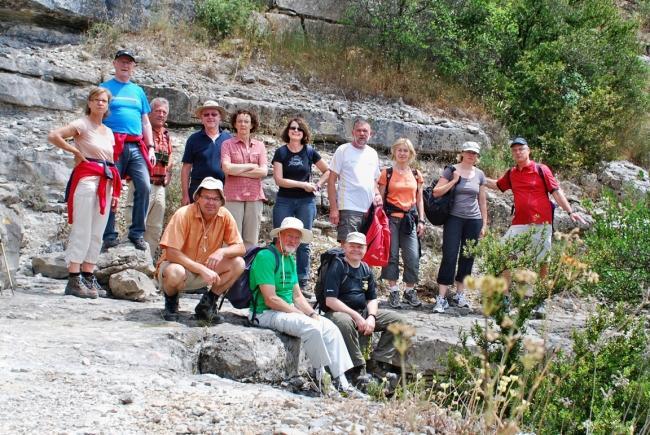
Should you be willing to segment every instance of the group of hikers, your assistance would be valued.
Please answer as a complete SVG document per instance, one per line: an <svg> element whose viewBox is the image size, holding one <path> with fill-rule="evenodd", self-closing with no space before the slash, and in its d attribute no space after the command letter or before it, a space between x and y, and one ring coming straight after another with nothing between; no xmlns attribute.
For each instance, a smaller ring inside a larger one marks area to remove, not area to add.
<svg viewBox="0 0 650 435"><path fill-rule="evenodd" d="M280 136L285 144L276 149L272 159L273 177L279 188L272 213L271 244L259 250L259 235L265 197L261 181L269 174L265 144L252 136L260 126L256 112L238 109L229 118L233 133L219 129L228 114L216 101L205 101L195 112L203 127L188 138L181 161L182 205L172 216L163 232L165 190L172 178L172 144L165 125L170 108L167 100L157 97L149 103L142 88L131 81L137 60L130 50L119 50L114 58L115 77L90 90L83 117L49 133L50 142L75 156L75 165L67 191L68 219L72 225L65 256L70 276L64 293L88 299L105 294L93 273L100 251L119 245L115 224L115 212L124 179L131 179L132 207L127 211L128 237L137 250L161 249L155 272L165 303L163 315L166 320L178 320L180 292L208 287L195 309L197 319L213 319L218 316L217 299L246 273L253 294L249 317L255 324L300 338L316 380L320 380L327 367L339 390L356 397L361 394L356 388L370 371L384 375L392 370L395 350L389 324L408 321L402 313L379 308L375 276L363 259L367 249L365 227L371 207L384 209L390 225L390 256L380 275L389 285L389 305L393 308L422 306L415 287L419 280L420 240L425 230L423 175L412 167L417 154L410 139L400 138L391 147L392 167L380 169L378 154L368 143L373 133L370 122L360 118L352 123L352 141L338 147L328 165L311 143L311 130L302 117L290 118ZM455 199L443 228L442 260L437 278L439 292L433 310L441 314L448 308L447 291L455 285L453 300L459 307L469 307L462 282L471 273L474 259L462 250L469 241L480 239L488 227L486 189L513 190L515 209L512 225L504 237L508 238L529 231L539 248L540 273L544 273L543 260L550 247L553 206L549 193L574 221L585 222L572 209L549 168L530 159L530 150L524 137L509 142L515 166L497 180L489 179L477 166L481 150L478 142L463 143L457 164L447 167L433 188L433 197L441 197L453 190ZM330 221L336 228L340 252L321 279L321 292L317 295L318 311L310 301L312 227L316 214L316 197L326 184ZM367 366L363 353L374 332L382 335ZM248 266L244 259L253 249L256 254ZM321 174L315 182L311 177L314 165ZM402 252L402 291L398 284Z"/></svg>

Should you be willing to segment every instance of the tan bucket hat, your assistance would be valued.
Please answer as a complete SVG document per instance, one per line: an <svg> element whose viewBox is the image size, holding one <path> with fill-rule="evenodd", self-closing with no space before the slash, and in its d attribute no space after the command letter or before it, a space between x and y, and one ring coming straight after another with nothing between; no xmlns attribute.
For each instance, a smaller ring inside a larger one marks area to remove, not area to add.
<svg viewBox="0 0 650 435"><path fill-rule="evenodd" d="M310 243L313 238L313 233L309 230L305 229L302 221L294 217L287 217L283 219L280 227L273 229L270 233L271 238L275 238L282 231L289 229L295 229L300 231L302 235L301 240L302 243Z"/></svg>
<svg viewBox="0 0 650 435"><path fill-rule="evenodd" d="M226 110L219 105L216 101L212 100L207 100L200 106L195 110L195 118L201 118L202 110L210 108L215 109L219 111L222 120L226 120L228 114Z"/></svg>
<svg viewBox="0 0 650 435"><path fill-rule="evenodd" d="M199 194L202 189L212 190L216 190L220 191L223 200L224 197L223 188L223 184L221 180L216 179L212 177L205 177L200 184L196 190L193 195L193 200L198 201Z"/></svg>

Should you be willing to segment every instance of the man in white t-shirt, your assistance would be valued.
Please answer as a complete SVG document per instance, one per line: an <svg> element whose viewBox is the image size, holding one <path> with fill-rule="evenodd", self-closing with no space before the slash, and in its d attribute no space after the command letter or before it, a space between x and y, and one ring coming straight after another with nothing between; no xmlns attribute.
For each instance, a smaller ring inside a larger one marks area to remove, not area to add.
<svg viewBox="0 0 650 435"><path fill-rule="evenodd" d="M345 241L348 233L360 231L372 202L377 206L382 206L382 198L377 189L377 180L380 176L379 163L377 152L367 144L372 134L371 125L364 119L359 118L354 121L352 132L353 141L342 145L338 147L330 163L330 173L328 183L328 196L330 204L330 222L337 226L337 239L341 242Z"/></svg>

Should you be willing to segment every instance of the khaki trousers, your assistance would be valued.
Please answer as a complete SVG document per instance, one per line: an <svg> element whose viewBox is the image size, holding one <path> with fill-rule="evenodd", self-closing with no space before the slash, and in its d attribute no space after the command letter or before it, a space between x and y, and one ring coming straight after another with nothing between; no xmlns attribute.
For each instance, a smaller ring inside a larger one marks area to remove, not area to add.
<svg viewBox="0 0 650 435"><path fill-rule="evenodd" d="M144 239L149 245L152 256L154 255L158 246L163 230L163 222L165 213L166 201L165 197L166 191L164 186L151 184L150 199L146 217ZM126 221L127 227L130 227L132 214L134 188L132 182L128 183L128 193L124 216Z"/></svg>
<svg viewBox="0 0 650 435"><path fill-rule="evenodd" d="M346 313L338 312L329 312L324 314L326 318L330 319L340 330L353 363L354 367L365 366L366 362L363 355L364 350L368 347L368 342L371 337L359 333L351 316ZM401 315L394 312L380 309L377 314L376 321L375 332L381 332L381 336L378 343L371 356L371 359L395 365L399 365L398 359L394 359L396 352L393 342L395 336L386 329L391 323L408 323Z"/></svg>
<svg viewBox="0 0 650 435"><path fill-rule="evenodd" d="M100 214L97 192L99 181L98 175L81 178L74 193L74 200L73 221L68 241L65 257L66 264L75 263L83 263L96 264L102 244L102 237L109 217L112 188L111 182L107 184L106 193L106 207L104 215Z"/></svg>
<svg viewBox="0 0 650 435"><path fill-rule="evenodd" d="M227 200L224 205L233 216L236 222L238 230L241 235L247 249L258 244L263 210L263 203L261 200L257 201L229 201Z"/></svg>

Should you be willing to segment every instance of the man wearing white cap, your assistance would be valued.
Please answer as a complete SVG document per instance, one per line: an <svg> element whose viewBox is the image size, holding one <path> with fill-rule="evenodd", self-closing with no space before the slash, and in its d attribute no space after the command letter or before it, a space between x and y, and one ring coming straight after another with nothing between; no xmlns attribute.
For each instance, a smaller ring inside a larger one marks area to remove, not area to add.
<svg viewBox="0 0 650 435"><path fill-rule="evenodd" d="M254 292L254 311L259 326L276 330L301 339L302 344L318 381L322 376L324 367L328 367L339 388L350 396L358 397L362 394L349 384L344 373L353 366L342 336L338 328L329 320L320 316L303 296L299 287L296 267L295 252L301 243L309 243L312 239L312 232L304 228L302 221L293 217L286 217L282 222L280 227L272 230L270 235L276 239L270 247L259 252L252 263L250 271L250 287Z"/></svg>
<svg viewBox="0 0 650 435"><path fill-rule="evenodd" d="M335 260L328 270L323 292L324 300L319 304L325 312L325 317L331 320L341 331L354 366L348 373L353 381L361 380L366 375L366 363L363 352L374 332L381 332L381 336L372 356L378 371L385 377L385 372L393 369L393 359L395 355L394 336L387 328L391 323L408 323L401 315L392 311L379 310L376 289L376 281L368 266L362 260L366 250L366 236L359 232L351 232L347 236L343 245L345 256L343 260Z"/></svg>
<svg viewBox="0 0 650 435"><path fill-rule="evenodd" d="M157 274L165 299L165 307L164 316L166 320L177 320L178 314L180 292L208 286L209 290L203 297L195 310L198 319L214 321L216 300L218 296L228 290L234 281L241 275L245 266L243 258L245 248L235 222L229 211L224 206L223 185L221 181L207 176L198 187L194 194L195 203L180 208L175 212L167 226L160 242L162 253L157 266Z"/></svg>
<svg viewBox="0 0 650 435"><path fill-rule="evenodd" d="M216 101L208 100L196 109L195 116L200 119L203 128L193 134L187 139L182 159L181 179L182 199L182 206L193 202L193 195L201 181L206 177L212 177L225 182L225 175L221 166L221 151L223 142L233 136L226 130L220 131L219 127L222 119L227 117L227 113Z"/></svg>

